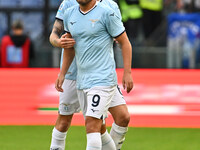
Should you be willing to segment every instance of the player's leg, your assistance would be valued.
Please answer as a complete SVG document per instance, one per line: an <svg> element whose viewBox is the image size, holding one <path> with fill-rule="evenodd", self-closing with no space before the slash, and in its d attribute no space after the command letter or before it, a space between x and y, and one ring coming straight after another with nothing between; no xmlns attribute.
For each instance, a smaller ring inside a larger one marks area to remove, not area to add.
<svg viewBox="0 0 200 150"><path fill-rule="evenodd" d="M84 115L85 117L85 123L87 135L87 150L100 150L102 149L101 130L102 124L104 120L107 115L108 108L115 91L116 90L115 87L96 87L86 90L79 90L78 95L80 97L79 101ZM112 149L109 150L115 150L116 148ZM82 95L80 94L82 91Z"/></svg>
<svg viewBox="0 0 200 150"><path fill-rule="evenodd" d="M127 108L126 103L120 90L119 87L118 87L112 100L110 106L109 111L113 117L114 121L114 122L111 129L110 134L116 145L117 149L118 150L120 150L125 139L125 136L128 130L128 125L130 120L130 116Z"/></svg>
<svg viewBox="0 0 200 150"><path fill-rule="evenodd" d="M113 107L109 109L109 110L113 117L114 121L114 122L111 129L110 134L116 145L117 149L118 150L120 150L125 139L125 136L128 130L128 124L130 120L130 116L128 112L127 107L126 105L122 105L114 107Z"/></svg>
<svg viewBox="0 0 200 150"><path fill-rule="evenodd" d="M87 146L86 150L101 150L102 148L101 133L100 134L101 129L102 121L101 119L93 118L95 117L86 116L85 122L87 137Z"/></svg>
<svg viewBox="0 0 200 150"><path fill-rule="evenodd" d="M107 131L106 126L104 123L101 128L101 136L102 146L102 150L116 150L116 147L114 142L112 138L108 132Z"/></svg>
<svg viewBox="0 0 200 150"><path fill-rule="evenodd" d="M80 107L77 95L76 86L76 82L72 80L65 80L63 84L64 93L60 93L59 106L59 113L54 129L53 128L51 143L50 150L64 150L65 148L65 141L67 133L68 128L70 127L73 114L80 111Z"/></svg>
<svg viewBox="0 0 200 150"><path fill-rule="evenodd" d="M56 124L52 132L52 136L50 150L64 150L65 148L65 141L67 133L67 131L71 124L71 122L73 115L61 115L59 114L57 119Z"/></svg>

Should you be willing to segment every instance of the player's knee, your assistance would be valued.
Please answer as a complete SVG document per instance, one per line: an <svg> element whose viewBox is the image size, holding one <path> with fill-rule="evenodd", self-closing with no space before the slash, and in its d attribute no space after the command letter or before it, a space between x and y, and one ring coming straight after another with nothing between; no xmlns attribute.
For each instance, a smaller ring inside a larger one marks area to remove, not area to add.
<svg viewBox="0 0 200 150"><path fill-rule="evenodd" d="M86 117L85 124L86 128L86 132L89 133L100 132L101 130L102 120L96 118L90 117Z"/></svg>
<svg viewBox="0 0 200 150"><path fill-rule="evenodd" d="M119 118L118 122L115 122L120 126L127 127L130 121L130 115L131 114L127 113L125 114L121 117Z"/></svg>
<svg viewBox="0 0 200 150"><path fill-rule="evenodd" d="M56 129L60 131L61 132L66 132L68 129L70 125L70 122L68 122L63 120L61 121L60 122L56 124Z"/></svg>
<svg viewBox="0 0 200 150"><path fill-rule="evenodd" d="M71 124L72 117L71 116L67 117L69 116L59 116L56 123L56 126L55 126L57 130L59 130L61 132L66 132L67 131Z"/></svg>
<svg viewBox="0 0 200 150"><path fill-rule="evenodd" d="M126 115L123 121L124 123L124 125L125 123L127 127L130 121L130 114L129 113L127 114Z"/></svg>

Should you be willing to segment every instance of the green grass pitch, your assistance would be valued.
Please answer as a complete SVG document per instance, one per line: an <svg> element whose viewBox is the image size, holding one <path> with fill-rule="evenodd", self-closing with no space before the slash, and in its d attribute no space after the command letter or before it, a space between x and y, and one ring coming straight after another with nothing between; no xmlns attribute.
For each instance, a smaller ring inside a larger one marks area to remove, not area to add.
<svg viewBox="0 0 200 150"><path fill-rule="evenodd" d="M200 129L190 129L168 128L129 128L129 132L127 133L126 140L124 143L122 150L200 150ZM0 150L49 150L50 143L51 137L51 132L54 126L0 126ZM86 146L86 138L85 131L84 127L72 126L69 131L67 137L66 150L84 150Z"/></svg>

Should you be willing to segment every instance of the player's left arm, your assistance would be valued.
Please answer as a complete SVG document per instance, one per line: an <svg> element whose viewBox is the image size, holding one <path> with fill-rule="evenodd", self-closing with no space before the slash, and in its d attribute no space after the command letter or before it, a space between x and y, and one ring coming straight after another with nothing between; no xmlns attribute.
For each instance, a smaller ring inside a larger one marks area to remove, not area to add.
<svg viewBox="0 0 200 150"><path fill-rule="evenodd" d="M117 40L120 45L122 49L123 60L124 66L124 72L122 81L124 89L126 89L127 93L128 93L132 90L133 86L133 81L131 73L132 54L132 47L126 34L125 29L121 20L121 18L116 12L111 9L108 8L106 12L105 13L106 16L103 18L105 18L105 22L107 30L111 36Z"/></svg>
<svg viewBox="0 0 200 150"><path fill-rule="evenodd" d="M123 59L124 67L124 72L122 82L124 89L126 89L127 93L128 93L132 90L133 86L133 81L131 71L132 55L132 47L128 38L126 32L123 32L120 36L116 37L116 39L120 45L122 50Z"/></svg>

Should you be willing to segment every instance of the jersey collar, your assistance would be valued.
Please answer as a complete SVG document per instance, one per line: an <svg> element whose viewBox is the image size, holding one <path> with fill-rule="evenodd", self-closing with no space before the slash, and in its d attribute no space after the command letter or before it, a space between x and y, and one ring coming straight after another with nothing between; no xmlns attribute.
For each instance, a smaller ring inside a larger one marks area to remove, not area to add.
<svg viewBox="0 0 200 150"><path fill-rule="evenodd" d="M90 12L95 8L96 8L96 7L99 2L100 1L96 1L95 5L89 10L86 12L81 11L80 6L79 9L80 13L82 13L84 15L88 14Z"/></svg>

